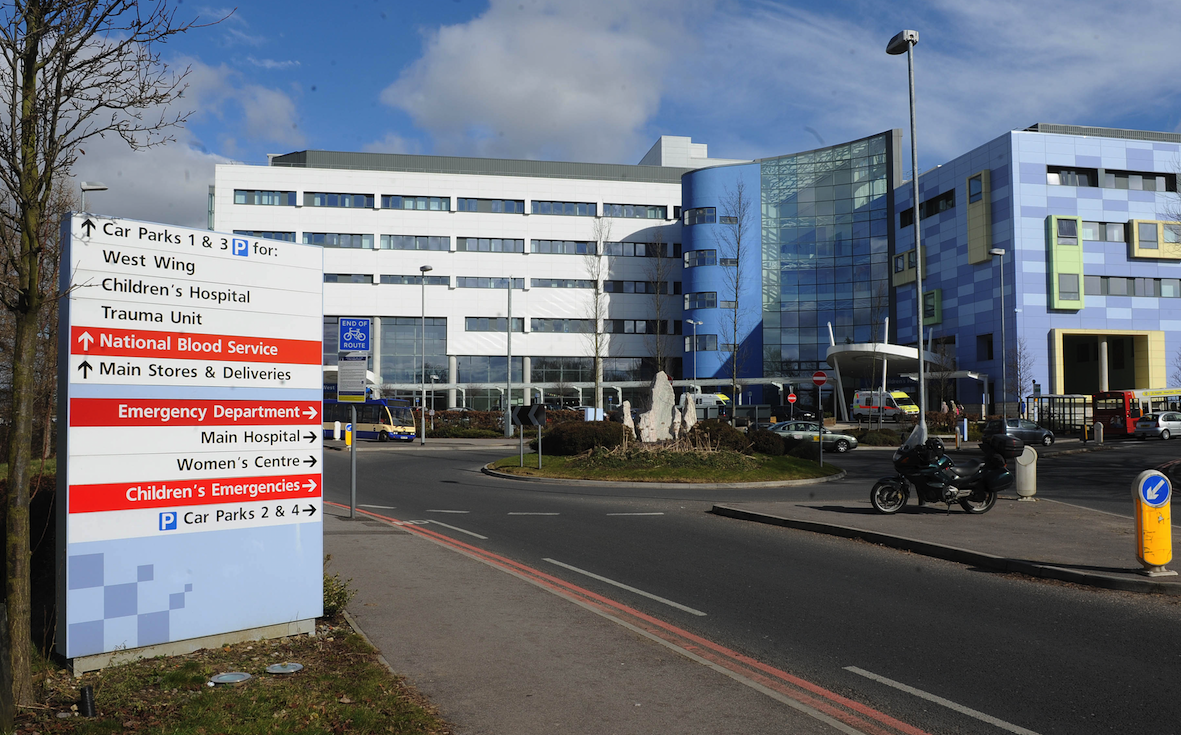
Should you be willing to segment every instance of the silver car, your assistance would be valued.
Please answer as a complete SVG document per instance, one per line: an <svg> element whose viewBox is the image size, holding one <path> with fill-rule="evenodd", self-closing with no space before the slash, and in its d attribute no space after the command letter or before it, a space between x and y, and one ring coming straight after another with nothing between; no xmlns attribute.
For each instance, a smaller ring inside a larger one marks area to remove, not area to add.
<svg viewBox="0 0 1181 735"><path fill-rule="evenodd" d="M1164 411L1155 413L1146 414L1137 420L1134 431L1133 436L1142 440L1152 437L1157 437L1166 440L1175 435L1181 435L1181 413L1173 411Z"/></svg>
<svg viewBox="0 0 1181 735"><path fill-rule="evenodd" d="M789 421L772 425L769 430L779 435L805 441L815 440L818 428L816 423L810 422ZM844 453L858 446L858 440L853 436L846 434L834 432L827 428L823 430L822 448L826 451L831 452Z"/></svg>

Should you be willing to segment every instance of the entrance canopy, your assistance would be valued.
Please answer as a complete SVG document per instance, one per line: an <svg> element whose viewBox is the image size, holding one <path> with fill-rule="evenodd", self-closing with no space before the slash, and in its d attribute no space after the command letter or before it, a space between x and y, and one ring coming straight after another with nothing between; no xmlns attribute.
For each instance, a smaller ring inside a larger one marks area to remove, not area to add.
<svg viewBox="0 0 1181 735"><path fill-rule="evenodd" d="M885 343L856 343L834 345L828 348L825 361L844 376L864 378L873 378L881 375L883 358L885 361L888 374L898 375L908 373L918 373L918 351L917 347ZM953 365L943 366L942 357L929 351L924 351L924 359L928 369L950 370L955 369Z"/></svg>

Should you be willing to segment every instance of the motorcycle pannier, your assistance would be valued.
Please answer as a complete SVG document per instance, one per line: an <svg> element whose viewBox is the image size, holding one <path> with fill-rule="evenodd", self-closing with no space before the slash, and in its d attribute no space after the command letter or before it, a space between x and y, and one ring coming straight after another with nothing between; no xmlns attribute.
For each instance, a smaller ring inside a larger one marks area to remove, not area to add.
<svg viewBox="0 0 1181 735"><path fill-rule="evenodd" d="M1020 457L1024 449L1024 443L1020 438L1002 434L997 434L990 437L986 440L990 448L1006 459L1014 459Z"/></svg>

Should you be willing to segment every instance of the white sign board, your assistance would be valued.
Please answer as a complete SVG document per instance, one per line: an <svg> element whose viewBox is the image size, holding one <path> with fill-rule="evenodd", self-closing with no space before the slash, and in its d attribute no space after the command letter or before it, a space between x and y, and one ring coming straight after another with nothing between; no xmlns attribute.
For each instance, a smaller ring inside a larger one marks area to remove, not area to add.
<svg viewBox="0 0 1181 735"><path fill-rule="evenodd" d="M322 613L322 251L315 247L128 220L71 214L63 225L62 289L69 293L60 310L59 420L64 427L59 454L59 554L65 580L59 586L58 651L73 658L315 618Z"/></svg>

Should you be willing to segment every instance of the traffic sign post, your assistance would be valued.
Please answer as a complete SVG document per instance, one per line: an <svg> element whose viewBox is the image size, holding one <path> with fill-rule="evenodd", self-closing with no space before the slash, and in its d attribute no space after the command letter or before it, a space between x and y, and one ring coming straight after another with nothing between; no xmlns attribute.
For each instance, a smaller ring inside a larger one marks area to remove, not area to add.
<svg viewBox="0 0 1181 735"><path fill-rule="evenodd" d="M64 221L59 329L63 346L59 363L60 474L65 492L59 499L58 567L63 576L58 595L57 648L81 671L100 667L112 651L149 648L186 640L282 626L285 635L312 631L322 607L322 324L323 254L319 248L159 224L73 214Z"/></svg>
<svg viewBox="0 0 1181 735"><path fill-rule="evenodd" d="M1167 476L1155 470L1146 470L1140 474L1132 484L1132 494L1134 503L1137 544L1137 558L1144 567L1143 573L1149 576L1176 576L1178 572L1166 570L1163 566L1172 560L1171 522L1171 485Z"/></svg>
<svg viewBox="0 0 1181 735"><path fill-rule="evenodd" d="M511 413L512 425L517 426L533 425L538 427L538 469L541 469L541 429L546 423L546 409L544 404L535 404L527 406L519 406L512 408ZM520 433L520 466L523 467L523 459L524 455L523 446L523 429Z"/></svg>
<svg viewBox="0 0 1181 735"><path fill-rule="evenodd" d="M797 397L795 393L789 393L787 397L788 402L790 406L790 420L794 420L794 405L797 400Z"/></svg>
<svg viewBox="0 0 1181 735"><path fill-rule="evenodd" d="M823 441L822 437L824 420L822 402L821 388L827 381L827 374L822 371L817 371L813 373L812 379L817 391L817 415L818 425L817 438L819 453L819 464L823 468Z"/></svg>

